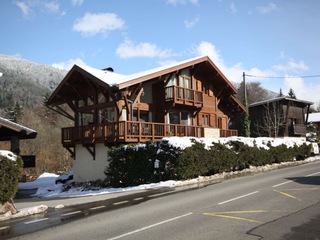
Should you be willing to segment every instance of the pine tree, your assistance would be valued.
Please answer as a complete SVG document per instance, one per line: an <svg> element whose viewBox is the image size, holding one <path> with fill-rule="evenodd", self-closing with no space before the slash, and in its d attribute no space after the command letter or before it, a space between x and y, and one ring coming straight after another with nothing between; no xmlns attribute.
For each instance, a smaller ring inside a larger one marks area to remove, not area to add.
<svg viewBox="0 0 320 240"><path fill-rule="evenodd" d="M284 96L281 88L280 89L278 97L283 97Z"/></svg>
<svg viewBox="0 0 320 240"><path fill-rule="evenodd" d="M247 100L245 98L244 103L244 105L247 111L243 113L242 112L241 119L241 131L240 135L246 137L250 137L251 132L250 131L250 125L251 123L249 117L249 113Z"/></svg>
<svg viewBox="0 0 320 240"><path fill-rule="evenodd" d="M291 87L288 93L288 96L291 98L296 99L296 96L292 88Z"/></svg>

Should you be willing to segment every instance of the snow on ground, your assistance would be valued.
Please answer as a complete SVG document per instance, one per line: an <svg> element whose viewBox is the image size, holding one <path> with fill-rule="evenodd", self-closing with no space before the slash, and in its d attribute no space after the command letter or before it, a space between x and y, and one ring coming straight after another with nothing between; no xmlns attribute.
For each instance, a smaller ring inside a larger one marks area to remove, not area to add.
<svg viewBox="0 0 320 240"><path fill-rule="evenodd" d="M10 151L4 150L0 150L0 156L2 156L6 157L11 160L14 161L16 161L17 156L13 153Z"/></svg>

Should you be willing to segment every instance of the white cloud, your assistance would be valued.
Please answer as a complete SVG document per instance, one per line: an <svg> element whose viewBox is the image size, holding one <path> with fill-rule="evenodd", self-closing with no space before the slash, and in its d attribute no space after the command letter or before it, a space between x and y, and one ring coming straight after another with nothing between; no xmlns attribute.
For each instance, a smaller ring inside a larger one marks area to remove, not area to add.
<svg viewBox="0 0 320 240"><path fill-rule="evenodd" d="M230 5L230 11L232 14L236 14L238 10L237 9L234 2L233 1Z"/></svg>
<svg viewBox="0 0 320 240"><path fill-rule="evenodd" d="M303 71L307 71L309 68L303 61L297 62L292 59L291 59L284 65L278 65L274 66L274 69L278 71L281 71L285 72L290 71L298 72Z"/></svg>
<svg viewBox="0 0 320 240"><path fill-rule="evenodd" d="M63 70L70 70L73 66L75 64L82 66L88 66L82 59L78 58L74 59L70 59L64 62L57 63L53 63L52 66Z"/></svg>
<svg viewBox="0 0 320 240"><path fill-rule="evenodd" d="M2 71L1 73L0 71L0 77L4 76L3 75Z"/></svg>
<svg viewBox="0 0 320 240"><path fill-rule="evenodd" d="M173 54L171 49L162 49L155 45L155 44L147 42L143 42L138 44L135 44L131 41L127 39L123 43L119 44L118 48L116 49L116 53L119 57L124 58L140 57L144 57L155 58L155 57L160 58L166 58L176 55L174 54Z"/></svg>
<svg viewBox="0 0 320 240"><path fill-rule="evenodd" d="M125 26L125 22L115 14L113 13L86 13L83 17L76 20L73 26L73 30L80 32L86 36L91 36L95 35L99 33L104 33L104 34L114 30L121 29Z"/></svg>
<svg viewBox="0 0 320 240"><path fill-rule="evenodd" d="M186 20L185 19L184 24L186 28L191 28L195 26L199 21L199 17L197 17L193 18L193 19L189 21L190 20Z"/></svg>
<svg viewBox="0 0 320 240"><path fill-rule="evenodd" d="M65 15L65 11L63 11L60 9L60 5L59 3L55 1L35 0L30 0L26 1L14 1L13 3L22 11L23 15L23 16L28 17L32 14L34 14L38 11L40 11L42 13L52 13L61 15Z"/></svg>
<svg viewBox="0 0 320 240"><path fill-rule="evenodd" d="M316 103L320 100L319 95L320 83L313 83L307 84L306 82L303 78L287 75L286 74L285 79L283 85L283 92L286 96L288 93L291 87L295 94L298 99L306 100L315 102Z"/></svg>
<svg viewBox="0 0 320 240"><path fill-rule="evenodd" d="M14 1L13 3L21 10L24 16L28 16L29 15L31 10L30 11L30 7L24 2L20 1Z"/></svg>
<svg viewBox="0 0 320 240"><path fill-rule="evenodd" d="M182 4L186 4L190 3L194 5L197 5L199 1L197 0L167 0L166 2L169 4L175 5Z"/></svg>
<svg viewBox="0 0 320 240"><path fill-rule="evenodd" d="M278 9L276 4L274 3L270 3L266 6L261 6L257 7L257 11L262 14L267 14L271 12L276 11Z"/></svg>
<svg viewBox="0 0 320 240"><path fill-rule="evenodd" d="M75 6L79 6L83 4L84 0L71 0L72 5Z"/></svg>

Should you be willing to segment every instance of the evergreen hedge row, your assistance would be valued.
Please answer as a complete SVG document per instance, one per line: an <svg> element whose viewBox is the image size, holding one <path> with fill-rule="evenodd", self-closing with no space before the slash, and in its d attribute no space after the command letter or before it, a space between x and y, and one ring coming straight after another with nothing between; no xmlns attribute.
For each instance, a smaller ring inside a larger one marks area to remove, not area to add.
<svg viewBox="0 0 320 240"><path fill-rule="evenodd" d="M23 164L21 157L17 157L16 161L11 160L4 156L0 156L0 203L2 204L9 201L10 200L14 197L18 189L18 182L21 175L21 172Z"/></svg>
<svg viewBox="0 0 320 240"><path fill-rule="evenodd" d="M106 185L114 187L123 187L168 180L184 180L201 176L207 176L219 173L245 169L251 166L263 166L263 165L304 159L311 156L311 145L304 144L300 146L288 147L284 144L274 147L268 144L269 150L255 146L251 147L239 141L234 141L227 145L217 143L213 143L211 147L206 148L204 144L197 141L193 141L193 145L182 150L169 145L165 140L159 143L136 144L114 147L109 151L109 165L105 171L106 177L105 181ZM160 162L159 168L154 168L155 160Z"/></svg>

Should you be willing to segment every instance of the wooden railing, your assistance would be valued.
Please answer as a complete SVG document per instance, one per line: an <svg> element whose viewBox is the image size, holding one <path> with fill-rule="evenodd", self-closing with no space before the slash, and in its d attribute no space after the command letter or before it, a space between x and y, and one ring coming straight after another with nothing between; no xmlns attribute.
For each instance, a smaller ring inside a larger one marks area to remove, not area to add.
<svg viewBox="0 0 320 240"><path fill-rule="evenodd" d="M77 127L62 128L62 144L65 146L71 146L75 144L91 144L96 143L133 142L157 141L165 137L177 136L182 137L188 136L193 137L204 137L204 127L182 125L147 122L120 121L122 122L95 125L89 125ZM237 130L220 130L220 137L237 136Z"/></svg>
<svg viewBox="0 0 320 240"><path fill-rule="evenodd" d="M293 126L293 130L294 134L299 135L305 135L307 131L306 125L300 124L296 124L294 125Z"/></svg>
<svg viewBox="0 0 320 240"><path fill-rule="evenodd" d="M166 101L172 101L175 103L186 105L190 105L194 106L201 107L203 103L203 93L200 91L195 90L187 88L176 86L170 86L165 88L165 97Z"/></svg>

